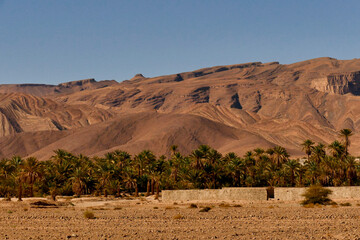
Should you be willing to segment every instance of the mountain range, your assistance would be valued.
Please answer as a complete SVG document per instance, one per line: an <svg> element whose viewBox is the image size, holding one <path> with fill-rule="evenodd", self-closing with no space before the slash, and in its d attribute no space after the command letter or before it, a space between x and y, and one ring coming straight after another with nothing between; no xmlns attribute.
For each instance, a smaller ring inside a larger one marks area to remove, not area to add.
<svg viewBox="0 0 360 240"><path fill-rule="evenodd" d="M301 143L306 139L327 144L339 138L338 131L344 128L350 128L354 133L351 139L350 153L356 156L360 155L359 127L360 123L360 59L346 60L339 60L332 58L319 58L290 64L281 64L277 62L264 63L258 62L204 68L193 71L149 78L137 73L132 79L119 82L112 80L98 81L88 79L64 83L57 85L35 84L0 84L0 158L15 156L34 156L42 160L48 159L56 149L63 149L77 154L102 155L110 151L118 149L134 154L148 148L158 154L169 154L171 145L177 145L180 152L187 154L202 144L207 144L223 153L232 151L242 155L247 151L258 147L267 148L279 145L284 147L295 157L305 155L301 151Z"/></svg>

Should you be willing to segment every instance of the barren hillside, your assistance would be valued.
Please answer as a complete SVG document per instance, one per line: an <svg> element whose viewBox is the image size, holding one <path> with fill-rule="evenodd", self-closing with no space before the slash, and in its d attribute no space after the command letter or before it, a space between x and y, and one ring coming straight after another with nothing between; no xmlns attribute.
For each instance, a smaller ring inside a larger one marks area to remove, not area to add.
<svg viewBox="0 0 360 240"><path fill-rule="evenodd" d="M23 156L32 155L45 159L52 154L52 150L62 148L78 153L93 155L102 154L110 150L120 149L135 153L147 148L159 154L167 154L169 146L173 144L179 145L181 151L187 153L200 144L208 144L223 152L234 151L240 154L255 147L267 148L276 145L282 145L296 156L302 155L300 145L302 141L308 138L325 143L329 143L337 138L337 131L343 128L351 128L354 132L350 152L355 155L360 155L360 142L358 136L360 109L360 60L338 60L331 58L319 58L287 65L283 65L276 62L264 63L257 62L200 69L195 71L151 78L137 74L134 78L118 83L114 81L97 81L90 79L61 84L56 86L42 85L0 85L0 137L0 157L8 157L14 154L19 154Z"/></svg>

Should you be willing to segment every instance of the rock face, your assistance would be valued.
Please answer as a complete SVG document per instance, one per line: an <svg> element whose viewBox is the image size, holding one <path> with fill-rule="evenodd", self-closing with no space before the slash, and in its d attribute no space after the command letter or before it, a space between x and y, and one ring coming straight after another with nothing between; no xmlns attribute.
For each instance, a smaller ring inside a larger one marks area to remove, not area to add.
<svg viewBox="0 0 360 240"><path fill-rule="evenodd" d="M177 144L181 152L188 153L201 144L208 144L224 153L234 151L241 155L247 151L257 147L266 148L281 144L295 156L302 156L300 143L308 138L327 144L338 138L337 130L348 127L354 131L351 141L350 153L360 156L360 140L359 136L360 120L360 87L360 60L338 60L331 58L319 58L282 66L279 62L265 63L259 62L212 67L169 75L147 78L139 74L130 80L119 83L115 81L96 81L92 79L71 82L57 85L0 85L0 158L19 154L23 156L33 155L45 159L51 156L53 149L64 148L69 151L91 155L101 155L111 150L122 149L134 154L144 149L151 149L157 154L168 154L170 145Z"/></svg>
<svg viewBox="0 0 360 240"><path fill-rule="evenodd" d="M89 125L102 122L112 117L112 113L106 110L100 109L91 109L86 106L80 106L68 105L63 103L59 103L52 100L23 94L14 93L12 94L0 94L0 137L25 132L50 131L59 131L83 127Z"/></svg>
<svg viewBox="0 0 360 240"><path fill-rule="evenodd" d="M360 71L356 71L358 72L342 73L337 73L331 74L326 77L318 79L316 79L312 82L312 86L317 90L330 93L343 94L351 93L355 95L360 95Z"/></svg>

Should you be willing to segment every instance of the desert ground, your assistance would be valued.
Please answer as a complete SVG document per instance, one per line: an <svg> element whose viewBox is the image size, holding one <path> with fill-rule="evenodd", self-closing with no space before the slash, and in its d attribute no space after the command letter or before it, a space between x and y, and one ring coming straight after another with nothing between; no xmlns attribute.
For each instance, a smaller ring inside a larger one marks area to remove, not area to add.
<svg viewBox="0 0 360 240"><path fill-rule="evenodd" d="M32 204L38 200L51 202L45 199L26 199L22 202L12 201L0 201L0 239L156 239L360 239L360 200L346 201L352 206L329 206L306 208L295 202L268 201L264 202L186 202L165 203L151 198L130 199L96 198L84 197L86 198L59 198L55 206L37 206ZM95 219L90 219L83 217L86 211L93 212ZM199 212L204 207L210 207L209 212ZM197 205L191 209L191 203Z"/></svg>

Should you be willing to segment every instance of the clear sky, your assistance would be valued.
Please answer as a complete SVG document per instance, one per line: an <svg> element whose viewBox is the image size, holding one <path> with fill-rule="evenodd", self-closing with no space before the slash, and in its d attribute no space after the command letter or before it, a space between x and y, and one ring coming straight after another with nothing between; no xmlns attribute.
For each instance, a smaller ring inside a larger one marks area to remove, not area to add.
<svg viewBox="0 0 360 240"><path fill-rule="evenodd" d="M53 84L87 78L94 78L98 80L113 79L120 81L130 78L137 73L150 77L193 70L204 67L255 61L289 63L312 58L329 56L341 59L360 58L360 1L356 0L197 0L7 0L0 0L0 83L44 83Z"/></svg>

